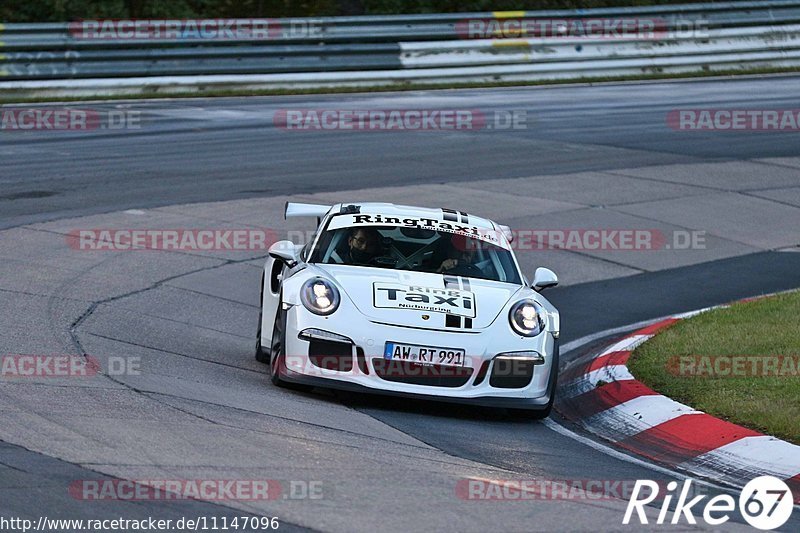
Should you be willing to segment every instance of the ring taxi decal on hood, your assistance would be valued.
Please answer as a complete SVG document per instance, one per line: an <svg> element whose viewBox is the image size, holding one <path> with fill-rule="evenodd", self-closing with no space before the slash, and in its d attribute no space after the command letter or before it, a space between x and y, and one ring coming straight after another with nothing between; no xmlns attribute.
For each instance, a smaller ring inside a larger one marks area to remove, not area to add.
<svg viewBox="0 0 800 533"><path fill-rule="evenodd" d="M473 319L476 315L476 309L474 293L453 288L441 288L425 287L392 283L374 282L373 286L374 296L374 308L391 308L433 312Z"/></svg>
<svg viewBox="0 0 800 533"><path fill-rule="evenodd" d="M462 289L466 291L471 291L470 283L468 278L462 277L458 278L462 285ZM473 325L472 318L464 317L464 323L463 327L466 329L472 329Z"/></svg>
<svg viewBox="0 0 800 533"><path fill-rule="evenodd" d="M463 317L450 314L445 315L445 327L450 328L462 328L462 326L464 319ZM457 277L448 275L443 275L444 285L446 289L460 289L460 285Z"/></svg>
<svg viewBox="0 0 800 533"><path fill-rule="evenodd" d="M448 314L445 321L445 327L451 328L472 329L473 325L473 318L450 315ZM470 291L469 279L459 276L443 275L443 277L445 288L462 289L468 292Z"/></svg>

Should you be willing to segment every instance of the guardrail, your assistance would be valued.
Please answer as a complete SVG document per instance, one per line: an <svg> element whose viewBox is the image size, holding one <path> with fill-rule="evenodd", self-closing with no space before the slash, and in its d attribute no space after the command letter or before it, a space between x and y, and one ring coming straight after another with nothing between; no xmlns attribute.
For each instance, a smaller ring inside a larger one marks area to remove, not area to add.
<svg viewBox="0 0 800 533"><path fill-rule="evenodd" d="M199 27L190 27L193 21L86 21L74 23L0 25L0 92L98 94L149 91L185 91L200 87L301 87L569 79L621 76L648 73L705 71L766 68L793 68L800 65L800 0L757 1L574 10L289 19L218 20L196 21ZM573 32L606 22L635 25L635 32ZM246 30L225 33L226 25ZM206 28L216 29L211 39Z"/></svg>

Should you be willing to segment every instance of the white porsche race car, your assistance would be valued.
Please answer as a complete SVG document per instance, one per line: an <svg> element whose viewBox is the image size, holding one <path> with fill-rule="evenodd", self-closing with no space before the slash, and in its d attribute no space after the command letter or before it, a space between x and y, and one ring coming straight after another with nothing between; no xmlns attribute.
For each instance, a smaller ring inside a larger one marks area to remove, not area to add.
<svg viewBox="0 0 800 533"><path fill-rule="evenodd" d="M312 238L305 246L282 240L271 246L262 279L261 313L256 346L256 359L269 365L273 384L293 388L319 387L404 396L515 409L534 418L547 417L553 404L558 365L559 312L538 292L559 282L549 269L538 268L531 283L524 277L510 246L511 229L463 212L379 203L328 206L287 203L285 217L305 216L317 218L318 226Z"/></svg>

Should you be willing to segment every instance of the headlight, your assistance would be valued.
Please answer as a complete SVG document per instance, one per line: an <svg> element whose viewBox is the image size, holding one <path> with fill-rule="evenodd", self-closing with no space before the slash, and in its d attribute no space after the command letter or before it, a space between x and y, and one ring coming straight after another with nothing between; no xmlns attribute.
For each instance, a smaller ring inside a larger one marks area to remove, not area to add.
<svg viewBox="0 0 800 533"><path fill-rule="evenodd" d="M543 308L533 300L523 300L513 305L510 311L509 316L510 325L515 332L526 337L532 337L537 335L545 329L545 312Z"/></svg>
<svg viewBox="0 0 800 533"><path fill-rule="evenodd" d="M320 315L329 315L336 311L340 302L340 296L338 291L332 283L322 278L315 278L307 281L303 284L300 293L302 303L310 312Z"/></svg>

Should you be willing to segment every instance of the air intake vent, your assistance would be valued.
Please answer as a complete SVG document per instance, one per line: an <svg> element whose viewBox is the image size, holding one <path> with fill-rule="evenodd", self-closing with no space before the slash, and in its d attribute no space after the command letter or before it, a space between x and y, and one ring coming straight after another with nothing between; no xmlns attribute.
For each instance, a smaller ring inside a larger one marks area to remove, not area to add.
<svg viewBox="0 0 800 533"><path fill-rule="evenodd" d="M315 339L309 342L309 358L312 364L322 369L344 372L351 372L353 368L352 346L348 344L319 340Z"/></svg>
<svg viewBox="0 0 800 533"><path fill-rule="evenodd" d="M513 360L505 360L501 358L496 358L493 363L489 384L493 387L507 389L520 389L528 386L532 379L535 365L535 361Z"/></svg>
<svg viewBox="0 0 800 533"><path fill-rule="evenodd" d="M381 358L373 358L373 366L377 375L382 379L393 382L426 386L456 388L465 385L471 377L473 372L472 368L463 368L434 365L424 365L403 361L391 361Z"/></svg>

